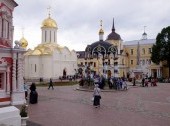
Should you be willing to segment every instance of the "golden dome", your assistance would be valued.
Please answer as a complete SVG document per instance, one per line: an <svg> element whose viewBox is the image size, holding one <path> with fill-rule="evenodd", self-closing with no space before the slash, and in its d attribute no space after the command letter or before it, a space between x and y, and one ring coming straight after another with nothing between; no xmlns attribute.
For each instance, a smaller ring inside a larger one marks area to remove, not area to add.
<svg viewBox="0 0 170 126"><path fill-rule="evenodd" d="M104 34L104 32L102 28L99 30L99 34Z"/></svg>
<svg viewBox="0 0 170 126"><path fill-rule="evenodd" d="M66 49L66 47L63 47L55 43L42 43L44 44L40 44L36 47L35 48L34 50L31 50L26 53L25 56L34 55L52 55L54 52L56 50L61 53L63 49ZM68 47L67 49L69 50Z"/></svg>
<svg viewBox="0 0 170 126"><path fill-rule="evenodd" d="M49 28L57 28L57 24L55 20L54 20L49 16L48 18L43 21L42 26L42 27Z"/></svg>
<svg viewBox="0 0 170 126"><path fill-rule="evenodd" d="M27 41L23 36L20 40L21 47L26 48L28 46L28 42Z"/></svg>

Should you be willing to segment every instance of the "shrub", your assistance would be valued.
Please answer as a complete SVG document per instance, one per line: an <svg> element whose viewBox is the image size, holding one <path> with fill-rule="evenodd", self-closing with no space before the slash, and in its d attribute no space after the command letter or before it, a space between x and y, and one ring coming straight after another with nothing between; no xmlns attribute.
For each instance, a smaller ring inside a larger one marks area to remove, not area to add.
<svg viewBox="0 0 170 126"><path fill-rule="evenodd" d="M21 117L27 117L28 115L27 109L27 105L22 105L21 108L20 113Z"/></svg>

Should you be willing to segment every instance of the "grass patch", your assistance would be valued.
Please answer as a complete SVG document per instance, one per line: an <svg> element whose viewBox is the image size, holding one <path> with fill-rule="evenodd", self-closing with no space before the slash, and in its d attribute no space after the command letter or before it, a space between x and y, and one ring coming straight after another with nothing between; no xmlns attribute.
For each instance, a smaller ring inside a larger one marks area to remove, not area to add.
<svg viewBox="0 0 170 126"><path fill-rule="evenodd" d="M70 86L78 84L78 82L76 81L69 81L67 82L53 82L53 86ZM39 82L41 83L36 83L36 86L43 87L48 87L49 85L49 83Z"/></svg>

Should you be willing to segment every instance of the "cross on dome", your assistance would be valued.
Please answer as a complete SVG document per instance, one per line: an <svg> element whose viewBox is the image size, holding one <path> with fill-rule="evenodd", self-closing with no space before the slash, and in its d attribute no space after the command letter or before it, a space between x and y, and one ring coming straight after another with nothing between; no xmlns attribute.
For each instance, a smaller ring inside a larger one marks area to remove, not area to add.
<svg viewBox="0 0 170 126"><path fill-rule="evenodd" d="M102 20L100 20L100 25L102 30Z"/></svg>
<svg viewBox="0 0 170 126"><path fill-rule="evenodd" d="M100 27L101 27L99 31L99 35L102 34L103 36L104 32L102 28L102 20L100 20Z"/></svg>
<svg viewBox="0 0 170 126"><path fill-rule="evenodd" d="M47 8L49 17L51 16L51 6L50 6Z"/></svg>

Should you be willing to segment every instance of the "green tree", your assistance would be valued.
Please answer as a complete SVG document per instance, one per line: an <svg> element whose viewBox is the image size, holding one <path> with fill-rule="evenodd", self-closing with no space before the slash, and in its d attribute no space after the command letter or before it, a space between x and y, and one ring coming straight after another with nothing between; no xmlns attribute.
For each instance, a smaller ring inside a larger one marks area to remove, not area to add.
<svg viewBox="0 0 170 126"><path fill-rule="evenodd" d="M159 64L162 61L166 61L167 65L169 68L169 78L170 76L170 26L167 27L162 29L161 33L158 33L157 37L156 38L156 44L153 45L152 50L151 58L152 62L157 63L155 64Z"/></svg>

